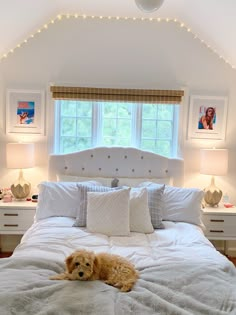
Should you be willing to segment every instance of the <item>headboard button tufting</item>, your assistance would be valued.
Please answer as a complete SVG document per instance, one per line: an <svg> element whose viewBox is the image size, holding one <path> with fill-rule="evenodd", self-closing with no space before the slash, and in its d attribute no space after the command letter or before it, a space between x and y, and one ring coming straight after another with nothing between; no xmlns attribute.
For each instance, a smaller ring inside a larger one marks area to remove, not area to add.
<svg viewBox="0 0 236 315"><path fill-rule="evenodd" d="M63 168L66 170L69 168L66 166Z"/></svg>

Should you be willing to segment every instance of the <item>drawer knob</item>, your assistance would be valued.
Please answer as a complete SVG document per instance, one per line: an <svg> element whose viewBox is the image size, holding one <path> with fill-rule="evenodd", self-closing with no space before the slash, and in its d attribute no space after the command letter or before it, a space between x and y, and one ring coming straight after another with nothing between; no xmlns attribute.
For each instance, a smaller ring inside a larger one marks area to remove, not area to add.
<svg viewBox="0 0 236 315"><path fill-rule="evenodd" d="M18 224L4 224L5 227L18 227Z"/></svg>
<svg viewBox="0 0 236 315"><path fill-rule="evenodd" d="M210 230L210 232L219 233L223 233L225 231L223 230Z"/></svg>
<svg viewBox="0 0 236 315"><path fill-rule="evenodd" d="M4 213L4 216L18 216L18 213Z"/></svg>
<svg viewBox="0 0 236 315"><path fill-rule="evenodd" d="M224 220L222 219L212 219L209 221L214 222L224 222Z"/></svg>

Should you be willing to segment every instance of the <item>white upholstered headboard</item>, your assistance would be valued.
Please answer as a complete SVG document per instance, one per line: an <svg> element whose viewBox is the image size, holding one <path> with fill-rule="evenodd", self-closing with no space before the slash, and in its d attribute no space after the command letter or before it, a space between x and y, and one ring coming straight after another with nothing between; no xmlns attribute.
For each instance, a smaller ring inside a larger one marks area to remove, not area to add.
<svg viewBox="0 0 236 315"><path fill-rule="evenodd" d="M68 154L54 155L50 155L49 161L48 178L51 181L56 181L58 173L59 174L71 175L85 177L107 177L112 178L116 177L143 178L147 179L150 178L171 178L174 186L183 186L184 178L184 164L182 159L168 158L150 152L128 147L98 147L96 148Z"/></svg>

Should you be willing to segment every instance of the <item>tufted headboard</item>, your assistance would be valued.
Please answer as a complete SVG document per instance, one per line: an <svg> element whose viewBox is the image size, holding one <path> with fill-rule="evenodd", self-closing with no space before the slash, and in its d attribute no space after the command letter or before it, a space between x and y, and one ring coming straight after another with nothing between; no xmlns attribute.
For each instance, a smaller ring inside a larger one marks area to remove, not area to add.
<svg viewBox="0 0 236 315"><path fill-rule="evenodd" d="M184 164L182 159L171 158L167 158L151 152L129 147L96 147L98 148L89 149L74 153L57 155L50 155L49 162L48 177L50 181L57 181L57 174L72 175L86 177L101 177L112 178L116 177L141 178L149 179L154 178L160 179L171 178L172 182L174 186L183 186L184 178Z"/></svg>

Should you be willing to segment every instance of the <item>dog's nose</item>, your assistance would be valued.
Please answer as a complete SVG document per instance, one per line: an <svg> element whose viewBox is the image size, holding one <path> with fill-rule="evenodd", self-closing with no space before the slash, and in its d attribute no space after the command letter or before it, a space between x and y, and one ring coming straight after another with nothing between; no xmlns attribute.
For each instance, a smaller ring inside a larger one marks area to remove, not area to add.
<svg viewBox="0 0 236 315"><path fill-rule="evenodd" d="M84 273L83 272L79 272L79 276L82 277Z"/></svg>

